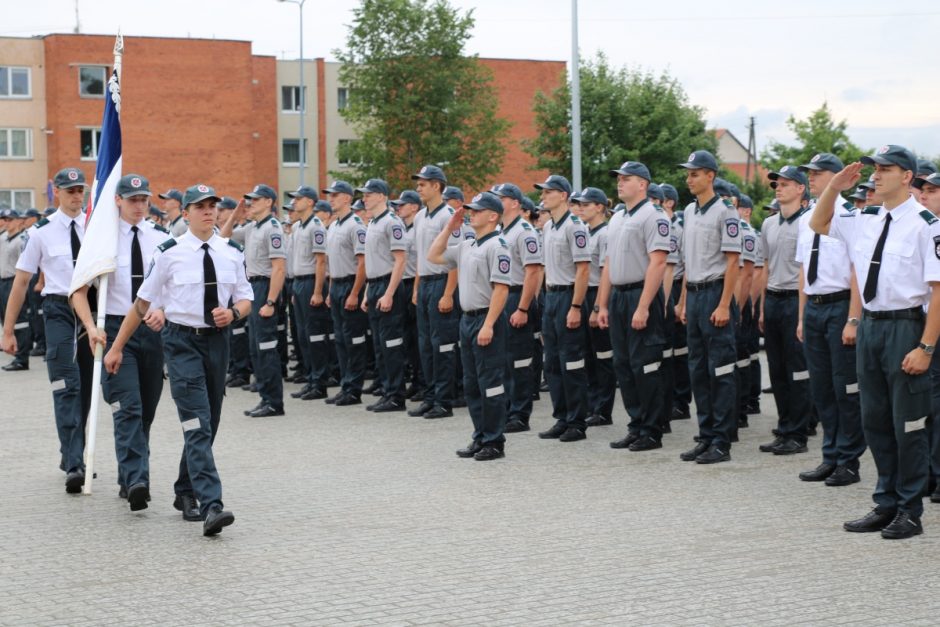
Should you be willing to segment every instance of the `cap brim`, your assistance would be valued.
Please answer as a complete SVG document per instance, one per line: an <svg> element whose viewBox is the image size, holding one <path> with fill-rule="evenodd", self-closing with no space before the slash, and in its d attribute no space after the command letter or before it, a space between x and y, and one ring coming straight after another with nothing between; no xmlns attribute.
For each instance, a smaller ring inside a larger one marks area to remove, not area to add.
<svg viewBox="0 0 940 627"><path fill-rule="evenodd" d="M615 177L622 175L627 175L629 174L621 170L613 169L609 170L609 174L612 178Z"/></svg>
<svg viewBox="0 0 940 627"><path fill-rule="evenodd" d="M211 198L217 201L221 200L221 198L213 194L208 193L201 196L199 196L189 201L185 206L186 207L191 206L189 205L195 204L207 199Z"/></svg>
<svg viewBox="0 0 940 627"><path fill-rule="evenodd" d="M66 189L75 187L80 186L84 187L87 183L79 181L73 181L75 182L70 182L66 184L59 185L55 186L59 189Z"/></svg>
<svg viewBox="0 0 940 627"><path fill-rule="evenodd" d="M562 188L549 184L534 184L535 189L540 190L546 190L567 191ZM569 193L571 192L566 192Z"/></svg>
<svg viewBox="0 0 940 627"><path fill-rule="evenodd" d="M803 164L805 165L796 166L798 170L805 173L810 170L817 171L823 170L824 169L815 164Z"/></svg>
<svg viewBox="0 0 940 627"><path fill-rule="evenodd" d="M863 156L859 159L861 163L868 165L873 165L875 164L888 166L889 165L899 165L885 158L878 155L873 155L871 156Z"/></svg>
<svg viewBox="0 0 940 627"><path fill-rule="evenodd" d="M176 200L181 202L183 197L177 198L174 196L167 195L160 193L162 194L158 194L158 197L165 200L172 199Z"/></svg>
<svg viewBox="0 0 940 627"><path fill-rule="evenodd" d="M125 199L130 197L143 195L144 196L152 197L152 192L148 190L144 190L142 191L133 191L121 194L120 196Z"/></svg>

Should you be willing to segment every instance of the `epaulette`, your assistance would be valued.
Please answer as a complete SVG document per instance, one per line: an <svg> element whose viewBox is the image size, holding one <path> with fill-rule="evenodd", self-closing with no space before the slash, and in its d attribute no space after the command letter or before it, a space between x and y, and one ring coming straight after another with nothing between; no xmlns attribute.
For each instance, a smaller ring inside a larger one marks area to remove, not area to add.
<svg viewBox="0 0 940 627"><path fill-rule="evenodd" d="M153 225L154 230L161 232L165 234L170 234L170 231L164 227L155 223L152 223Z"/></svg>
<svg viewBox="0 0 940 627"><path fill-rule="evenodd" d="M661 213L664 213L664 211L663 207L657 204L653 204L655 210Z"/></svg>
<svg viewBox="0 0 940 627"><path fill-rule="evenodd" d="M520 226L521 225L523 230L533 230L533 227L526 221L524 220L520 222Z"/></svg>
<svg viewBox="0 0 940 627"><path fill-rule="evenodd" d="M742 219L741 222L741 228L746 230L750 230L751 228L750 224L746 221Z"/></svg>
<svg viewBox="0 0 940 627"><path fill-rule="evenodd" d="M507 243L502 237L497 237L498 241L503 248L508 248L508 244Z"/></svg>
<svg viewBox="0 0 940 627"><path fill-rule="evenodd" d="M880 206L867 206L862 209L862 213L868 215L878 215L880 208Z"/></svg>
<svg viewBox="0 0 940 627"><path fill-rule="evenodd" d="M35 223L34 227L38 229L41 228L46 225L49 224L49 220L47 218L43 218L41 219Z"/></svg>
<svg viewBox="0 0 940 627"><path fill-rule="evenodd" d="M929 224L933 224L937 222L938 218L929 211L930 210L924 210L919 212L919 215Z"/></svg>
<svg viewBox="0 0 940 627"><path fill-rule="evenodd" d="M734 205L726 198L722 198L721 200L723 201L726 206L727 207L731 209L735 209Z"/></svg>
<svg viewBox="0 0 940 627"><path fill-rule="evenodd" d="M165 252L174 246L178 243L176 239L170 238L158 246L158 250L161 252Z"/></svg>
<svg viewBox="0 0 940 627"><path fill-rule="evenodd" d="M578 224L576 223L581 223L581 220L576 216L572 214L571 213L570 217L573 223Z"/></svg>
<svg viewBox="0 0 940 627"><path fill-rule="evenodd" d="M359 216L357 215L353 215L354 221L360 224L363 224L363 222Z"/></svg>
<svg viewBox="0 0 940 627"><path fill-rule="evenodd" d="M272 217L271 222L273 226L281 226L281 224L276 218Z"/></svg>
<svg viewBox="0 0 940 627"><path fill-rule="evenodd" d="M228 245L231 246L240 252L244 252L244 246L238 242L231 239L228 239Z"/></svg>
<svg viewBox="0 0 940 627"><path fill-rule="evenodd" d="M854 204L847 200L843 202L843 208L850 211L854 211L855 207L854 208Z"/></svg>

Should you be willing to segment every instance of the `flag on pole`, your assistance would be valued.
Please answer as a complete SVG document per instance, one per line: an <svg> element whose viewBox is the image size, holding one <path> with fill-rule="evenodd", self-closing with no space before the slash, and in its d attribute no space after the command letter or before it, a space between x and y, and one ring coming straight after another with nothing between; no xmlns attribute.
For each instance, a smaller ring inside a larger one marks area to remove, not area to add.
<svg viewBox="0 0 940 627"><path fill-rule="evenodd" d="M119 213L115 200L116 185L122 174L122 144L120 118L120 101L119 67L117 59L106 92L101 135L99 142L97 165L86 212L84 237L74 270L69 295L99 276L116 270Z"/></svg>

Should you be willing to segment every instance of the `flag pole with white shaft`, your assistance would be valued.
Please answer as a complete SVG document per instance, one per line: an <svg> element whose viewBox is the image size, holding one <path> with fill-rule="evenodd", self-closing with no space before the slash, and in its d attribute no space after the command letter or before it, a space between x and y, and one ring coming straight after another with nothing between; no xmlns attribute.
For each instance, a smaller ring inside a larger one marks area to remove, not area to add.
<svg viewBox="0 0 940 627"><path fill-rule="evenodd" d="M70 294L98 278L97 325L100 330L105 327L106 309L109 273L116 271L119 214L115 200L116 187L122 172L122 148L120 118L120 81L123 50L123 37L118 33L114 48L114 67L105 96L105 103L96 171L86 214L85 234L76 263L70 288ZM90 495L94 469L96 435L101 392L102 360L105 346L97 344L94 355L92 398L88 417L85 441L85 480L82 492Z"/></svg>

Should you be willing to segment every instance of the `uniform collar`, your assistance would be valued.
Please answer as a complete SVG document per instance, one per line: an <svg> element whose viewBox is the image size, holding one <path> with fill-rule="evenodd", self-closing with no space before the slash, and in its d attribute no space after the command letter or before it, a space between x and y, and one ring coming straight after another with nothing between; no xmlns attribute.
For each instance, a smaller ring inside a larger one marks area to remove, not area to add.
<svg viewBox="0 0 940 627"><path fill-rule="evenodd" d="M720 197L716 194L707 202L701 206L698 204L698 200L696 200L695 205L695 212L699 213L704 215L708 210L713 205L718 201Z"/></svg>
<svg viewBox="0 0 940 627"><path fill-rule="evenodd" d="M378 222L389 213L389 209L387 207L382 213L374 218L373 218L371 222L377 223Z"/></svg>
<svg viewBox="0 0 940 627"><path fill-rule="evenodd" d="M273 216L274 215L270 214L263 219L257 222L255 225L256 228L260 228L262 226L267 222L273 218Z"/></svg>
<svg viewBox="0 0 940 627"><path fill-rule="evenodd" d="M879 220L883 221L886 215L890 213L892 217L892 221L896 222L915 210L918 204L913 198L913 196L909 196L907 200L889 211L882 205L879 210Z"/></svg>
<svg viewBox="0 0 940 627"><path fill-rule="evenodd" d="M782 211L779 214L779 222L781 225L785 222L789 224L795 221L807 211L807 207L801 207L798 211L794 212L789 218L784 218Z"/></svg>
<svg viewBox="0 0 940 627"><path fill-rule="evenodd" d="M648 199L644 199L637 204L626 212L628 216L632 217L640 208L649 202Z"/></svg>
<svg viewBox="0 0 940 627"><path fill-rule="evenodd" d="M447 205L446 201L439 206L433 210L426 208L428 217L430 218L437 214L439 211Z"/></svg>
<svg viewBox="0 0 940 627"><path fill-rule="evenodd" d="M186 230L188 231L176 239L180 244L185 244L195 251L201 248L204 242L194 235L192 231ZM217 251L223 250L223 247L227 245L226 241L216 233L214 233L207 242L211 248Z"/></svg>
<svg viewBox="0 0 940 627"><path fill-rule="evenodd" d="M561 227L561 226L569 216L570 214L570 210L566 210L566 211L558 222L553 222L552 228L557 229Z"/></svg>
<svg viewBox="0 0 940 627"><path fill-rule="evenodd" d="M312 211L310 215L305 221L301 222L301 228L306 228L309 224L315 217L314 213Z"/></svg>
<svg viewBox="0 0 940 627"><path fill-rule="evenodd" d="M498 231L494 229L493 231L487 234L481 238L474 240L473 245L479 247L483 245L487 241L493 237L499 235Z"/></svg>
<svg viewBox="0 0 940 627"><path fill-rule="evenodd" d="M147 220L142 220L138 223L134 225L130 224L124 220L119 218L119 227L122 234L126 235L130 232L132 227L135 226L141 231L144 230L144 224Z"/></svg>
<svg viewBox="0 0 940 627"><path fill-rule="evenodd" d="M521 217L521 215L515 218L509 225L504 227L502 231L503 233L507 233L520 221Z"/></svg>
<svg viewBox="0 0 940 627"><path fill-rule="evenodd" d="M83 223L79 220L84 217L84 213L81 212L73 218L68 216L67 214L60 209L56 209L58 210L50 217L50 221L58 219L62 224L64 228L69 229L72 222L76 222L83 226Z"/></svg>
<svg viewBox="0 0 940 627"><path fill-rule="evenodd" d="M608 221L603 221L595 227L592 228L591 227L589 231L591 235L593 235L600 231L600 230L608 225Z"/></svg>

